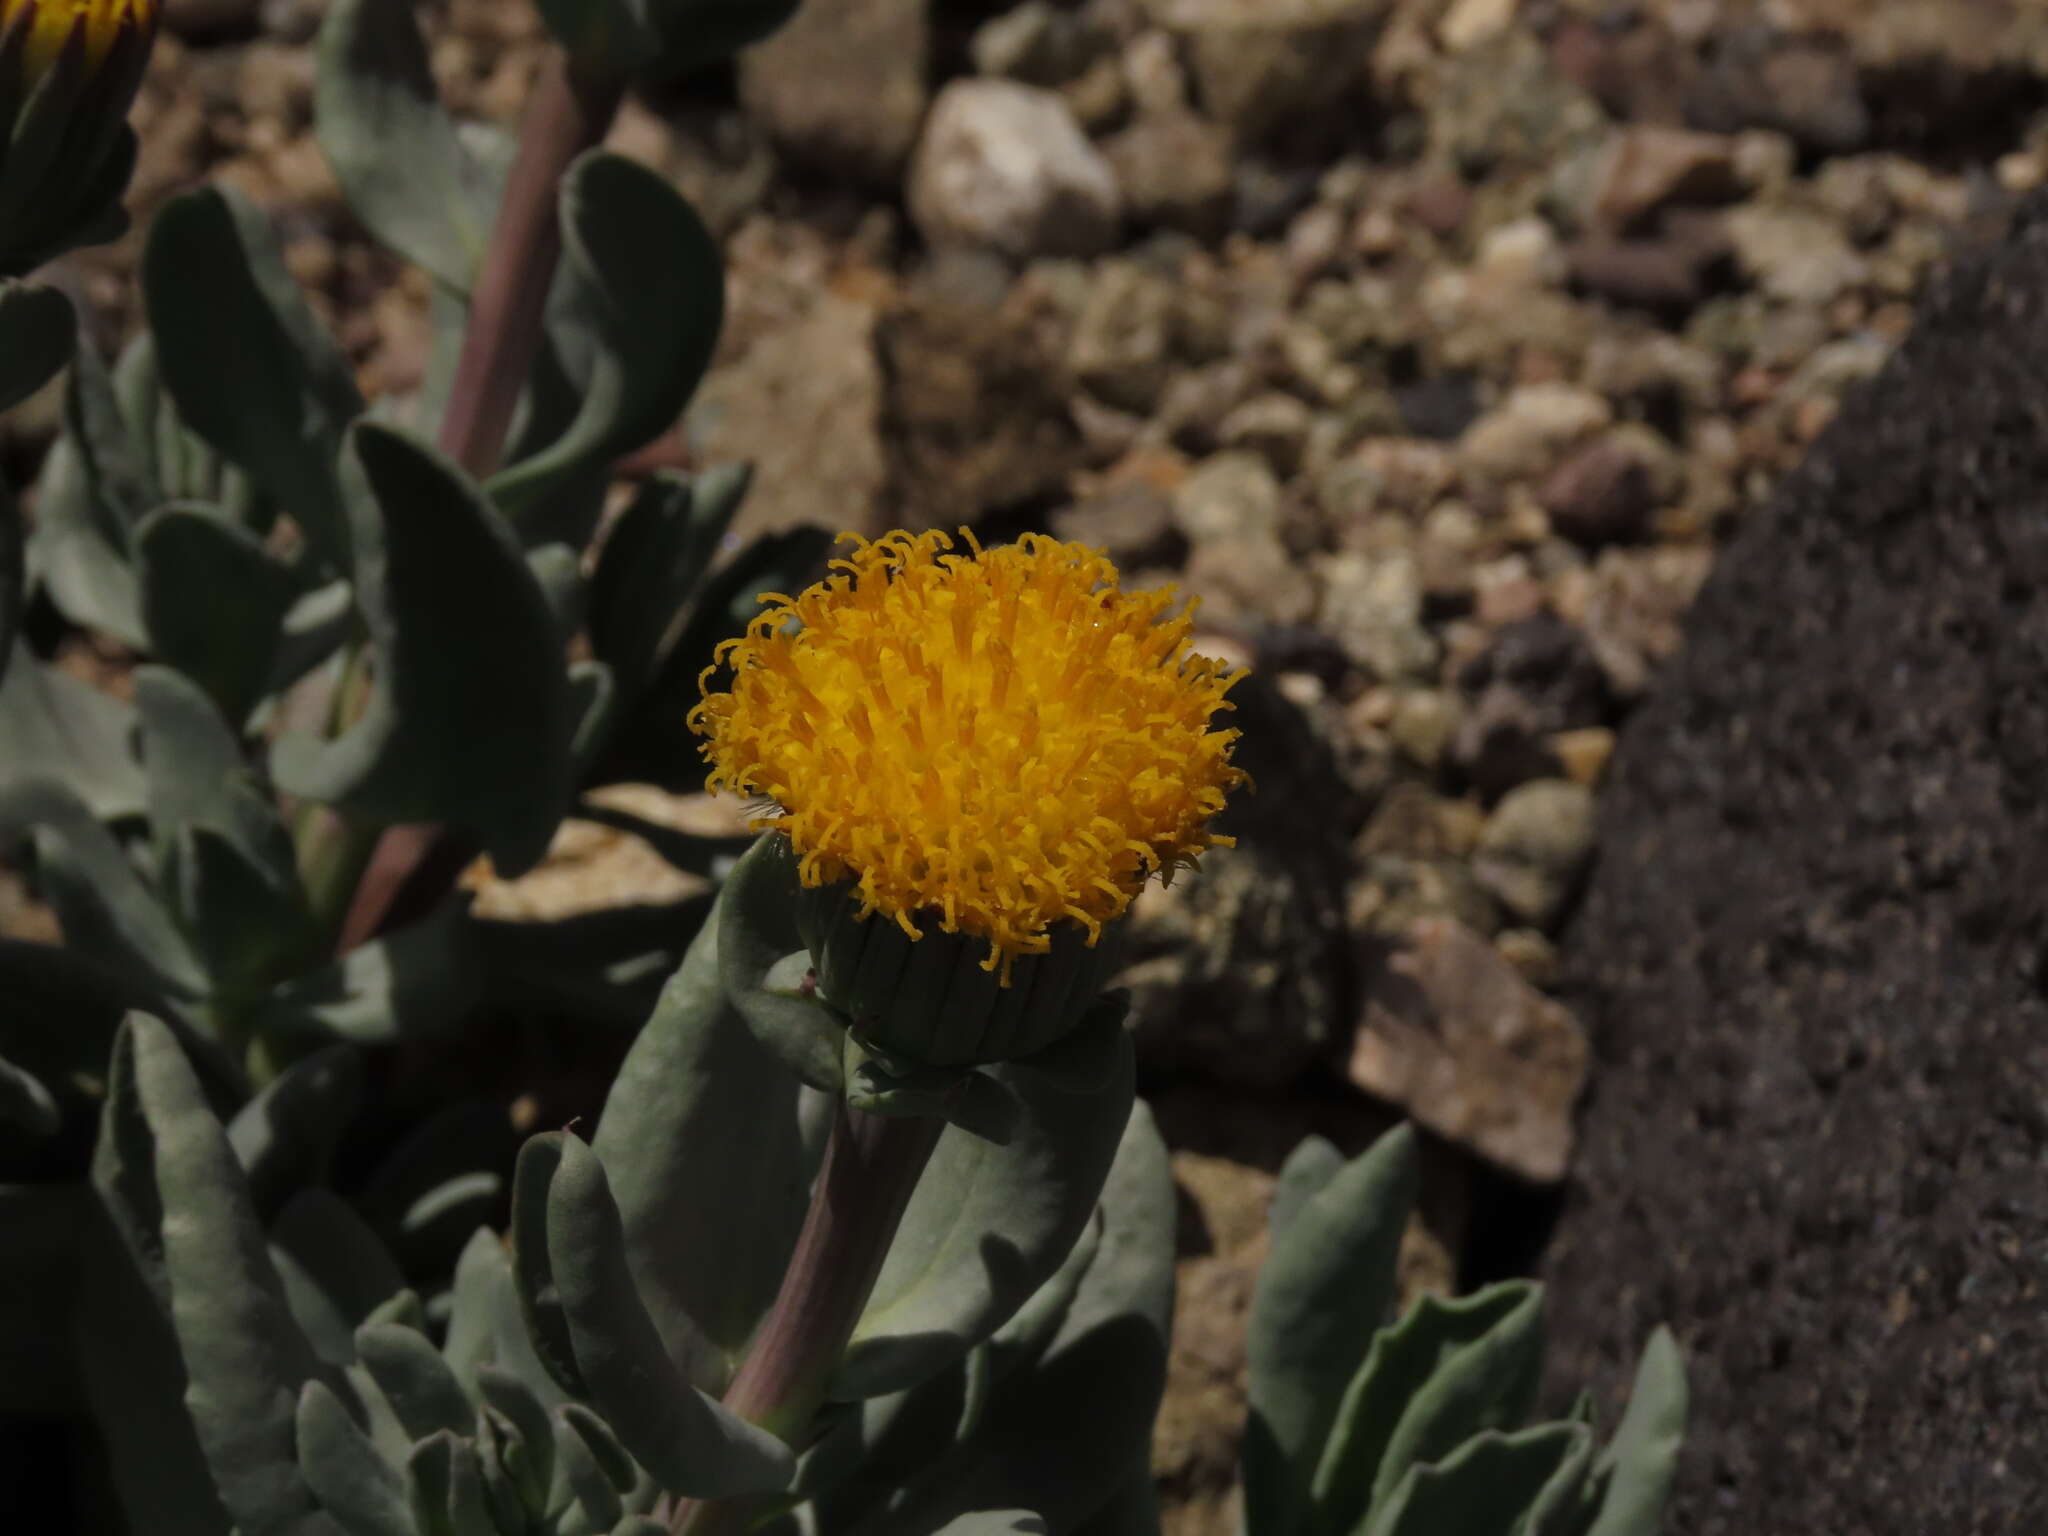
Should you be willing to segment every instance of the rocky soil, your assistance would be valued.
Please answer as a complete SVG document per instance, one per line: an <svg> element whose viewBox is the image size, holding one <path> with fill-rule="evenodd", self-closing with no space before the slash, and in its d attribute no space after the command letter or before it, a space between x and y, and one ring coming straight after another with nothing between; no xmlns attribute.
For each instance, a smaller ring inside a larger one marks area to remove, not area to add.
<svg viewBox="0 0 2048 1536"><path fill-rule="evenodd" d="M1932 273L2002 228L2012 199L2048 176L2048 14L2016 0L808 0L799 21L728 74L682 81L629 103L613 142L676 177L727 243L732 315L716 370L686 419L646 462L757 461L746 525L1042 527L1107 548L1138 581L1173 580L1201 598L1206 647L1256 665L1238 700L1258 793L1233 811L1240 846L1145 905L1133 971L1143 1052L1189 1198L1182 1322L1157 1459L1179 1536L1228 1531L1241 1321L1270 1171L1299 1134L1318 1127L1353 1149L1401 1110L1440 1138L1412 1275L1427 1284L1525 1261L1526 1208L1568 1170L1589 1045L1558 979L1557 939L1595 855L1615 731L1656 690L1717 554L1834 419L1843 393L1884 367ZM139 107L138 215L202 174L229 179L274 211L293 265L380 396L415 389L425 363L425 285L369 245L347 216L309 130L317 0L168 0L169 29ZM502 0L427 5L436 72L457 108L487 124L515 124L542 46L528 7ZM131 326L134 237L61 270L110 343ZM579 899L648 900L660 871L600 860L619 833L566 831ZM53 399L22 411L3 450L19 477L55 421ZM1686 1309L1667 1288L1616 1318L1621 1338ZM1633 1018L1602 1010L1599 1061L1625 1050ZM1755 577L1759 610L1813 600ZM1990 588L1953 610L1959 624L2002 611ZM1611 1288L1593 1267L1565 1271L1603 1300ZM1837 705L1812 697L1816 734Z"/></svg>

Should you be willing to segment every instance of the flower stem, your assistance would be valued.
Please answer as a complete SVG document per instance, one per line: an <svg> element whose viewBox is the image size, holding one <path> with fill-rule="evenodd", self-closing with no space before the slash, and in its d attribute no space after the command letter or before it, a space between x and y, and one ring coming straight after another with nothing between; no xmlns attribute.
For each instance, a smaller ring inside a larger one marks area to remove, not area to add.
<svg viewBox="0 0 2048 1536"><path fill-rule="evenodd" d="M938 1117L888 1117L854 1109L839 1102L825 1156L793 1254L776 1297L723 1401L734 1414L772 1431L800 1451L831 1376L865 1306L912 1193L929 1160L944 1124ZM671 1536L720 1536L745 1529L754 1514L747 1499L709 1503L687 1500L678 1503L670 1519Z"/></svg>
<svg viewBox="0 0 2048 1536"><path fill-rule="evenodd" d="M498 467L515 410L539 349L546 301L561 252L558 200L560 181L577 156L603 142L624 95L623 79L594 77L578 69L560 49L551 50L524 121L488 252L471 297L469 320L437 443L479 481ZM385 929L402 892L417 882L451 883L466 861L451 848L445 828L423 825L390 827L377 841L339 927L338 950L344 953Z"/></svg>

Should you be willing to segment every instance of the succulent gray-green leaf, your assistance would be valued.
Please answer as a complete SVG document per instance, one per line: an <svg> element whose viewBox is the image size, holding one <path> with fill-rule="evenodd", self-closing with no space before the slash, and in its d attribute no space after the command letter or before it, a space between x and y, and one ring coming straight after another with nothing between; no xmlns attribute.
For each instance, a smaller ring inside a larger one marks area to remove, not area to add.
<svg viewBox="0 0 2048 1536"><path fill-rule="evenodd" d="M76 341L77 321L69 300L57 289L9 279L0 282L0 411L11 409L48 383L71 358Z"/></svg>
<svg viewBox="0 0 2048 1536"><path fill-rule="evenodd" d="M407 1465L408 1496L419 1536L499 1536L486 1499L483 1472L475 1448L446 1429L416 1444Z"/></svg>
<svg viewBox="0 0 2048 1536"><path fill-rule="evenodd" d="M1413 1466L1387 1500L1377 1506L1357 1536L1440 1536L1453 1531L1460 1536L1523 1536L1526 1517L1562 1472L1568 1477L1575 1459L1582 1476L1591 1433L1580 1425L1557 1422L1509 1434L1492 1429L1475 1436L1437 1464Z"/></svg>
<svg viewBox="0 0 2048 1536"><path fill-rule="evenodd" d="M673 1494L701 1498L719 1498L783 1488L794 1469L789 1449L773 1435L734 1416L694 1386L669 1363L658 1331L633 1286L618 1212L597 1154L575 1137L559 1141L559 1162L547 1194L546 1232L550 1263L578 1370L592 1402L634 1457Z"/></svg>
<svg viewBox="0 0 2048 1536"><path fill-rule="evenodd" d="M1025 1510L979 1511L961 1516L948 1522L937 1536L1044 1536L1049 1528L1040 1516Z"/></svg>
<svg viewBox="0 0 2048 1536"><path fill-rule="evenodd" d="M724 277L716 245L693 209L665 179L623 156L592 150L577 160L562 180L561 204L564 268L553 323L584 333L594 359L579 411L563 435L536 455L503 471L491 482L491 494L514 520L566 475L639 447L674 424L709 364L723 320Z"/></svg>
<svg viewBox="0 0 2048 1536"><path fill-rule="evenodd" d="M473 1383L483 1405L518 1433L529 1484L522 1489L522 1499L531 1505L542 1501L552 1480L556 1437L547 1405L513 1372L487 1362L478 1366Z"/></svg>
<svg viewBox="0 0 2048 1536"><path fill-rule="evenodd" d="M34 1074L0 1057L0 1127L31 1140L41 1140L53 1135L62 1125L62 1113L53 1094Z"/></svg>
<svg viewBox="0 0 2048 1536"><path fill-rule="evenodd" d="M159 857L167 850L170 833L181 826L201 826L223 835L245 854L282 880L292 872L292 841L243 754L238 737L204 691L189 678L165 666L144 665L133 674L150 819L158 837Z"/></svg>
<svg viewBox="0 0 2048 1536"><path fill-rule="evenodd" d="M1413 1133L1404 1126L1391 1131L1301 1204L1275 1241L1257 1284L1248 1330L1249 1400L1243 1457L1247 1527L1265 1536L1291 1536L1306 1515L1310 1485L1348 1386L1393 1301L1399 1240L1415 1195L1417 1172Z"/></svg>
<svg viewBox="0 0 2048 1536"><path fill-rule="evenodd" d="M495 215L498 188L465 144L440 97L413 5L407 0L337 0L327 11L316 54L314 123L321 147L351 208L381 242L450 287L466 294L479 271Z"/></svg>
<svg viewBox="0 0 2048 1536"><path fill-rule="evenodd" d="M321 1504L349 1536L416 1536L403 1477L379 1452L336 1395L319 1380L308 1380L301 1392L294 1421L301 1472Z"/></svg>
<svg viewBox="0 0 2048 1536"><path fill-rule="evenodd" d="M444 1430L466 1438L475 1434L477 1425L476 1407L442 1356L423 1335L410 1328L390 1323L366 1322L356 1332L356 1346L359 1359L389 1403L406 1434L417 1442Z"/></svg>
<svg viewBox="0 0 2048 1536"><path fill-rule="evenodd" d="M578 1363L559 1285L554 1274L549 1229L552 1184L559 1173L566 1133L550 1131L530 1138L518 1153L511 1210L512 1268L520 1307L534 1351L560 1390L581 1400L590 1396Z"/></svg>
<svg viewBox="0 0 2048 1536"><path fill-rule="evenodd" d="M0 685L4 685L22 622L27 591L25 535L20 505L11 486L0 477Z"/></svg>
<svg viewBox="0 0 2048 1536"><path fill-rule="evenodd" d="M457 1377L473 1395L481 1396L480 1378L485 1365L517 1379L542 1403L552 1409L566 1401L561 1389L535 1352L521 1308L509 1253L495 1232L480 1227L463 1249L455 1267L450 1315L443 1353Z"/></svg>
<svg viewBox="0 0 2048 1536"><path fill-rule="evenodd" d="M1276 1240L1286 1231L1307 1201L1331 1182L1344 1167L1345 1160L1335 1146L1321 1136L1310 1136L1297 1145L1283 1164L1275 1183L1269 1211L1269 1224L1272 1235Z"/></svg>
<svg viewBox="0 0 2048 1536"><path fill-rule="evenodd" d="M141 623L152 651L205 689L225 718L239 728L271 686L273 665L284 637L285 619L300 595L297 579L268 553L254 534L197 503L173 502L154 511L137 526L132 541Z"/></svg>
<svg viewBox="0 0 2048 1536"><path fill-rule="evenodd" d="M1131 1115L1134 1071L1129 1037L1115 1011L1103 1011L1042 1054L989 1069L1022 1106L1015 1134L999 1146L954 1125L946 1128L912 1198L829 1392L840 1399L907 1389L989 1336L1058 1270L1090 1218Z"/></svg>
<svg viewBox="0 0 2048 1536"><path fill-rule="evenodd" d="M1096 1253L1052 1341L1028 1370L1014 1372L991 1397L977 1427L950 1453L909 1484L897 1502L857 1526L861 1536L889 1536L935 1529L964 1512L1032 1503L1053 1530L1074 1530L1111 1498L1146 1454L1164 1382L1172 1310L1176 1198L1166 1151L1146 1107L1135 1105L1102 1197L1104 1230Z"/></svg>
<svg viewBox="0 0 2048 1536"><path fill-rule="evenodd" d="M141 282L162 380L184 422L225 458L246 469L265 492L291 511L311 544L337 570L348 566L349 534L336 469L344 429L363 409L349 363L320 328L287 272L267 215L237 194L211 186L178 196L156 213L142 261Z"/></svg>
<svg viewBox="0 0 2048 1536"><path fill-rule="evenodd" d="M128 743L136 719L132 707L24 653L15 657L0 680L0 789L33 776L59 781L97 818L109 820L141 813L144 803L144 778Z"/></svg>
<svg viewBox="0 0 2048 1536"><path fill-rule="evenodd" d="M352 1047L336 1044L293 1063L235 1114L226 1132L247 1179L251 1200L261 1221L271 1221L295 1192L324 1180L336 1143L361 1103L363 1075L361 1057Z"/></svg>
<svg viewBox="0 0 2048 1536"><path fill-rule="evenodd" d="M292 1312L322 1361L338 1368L357 1360L356 1331L377 1309L404 1288L404 1278L388 1251L350 1206L329 1190L315 1187L300 1189L286 1204L270 1228L270 1252Z"/></svg>
<svg viewBox="0 0 2048 1536"><path fill-rule="evenodd" d="M292 1318L234 1155L170 1029L148 1015L136 1014L125 1025L133 1050L132 1088L152 1137L156 1191L162 1214L161 1245L174 1326L189 1377L185 1401L224 1506L246 1536L334 1536L336 1527L320 1509L297 1464L293 1425L299 1391L318 1369L312 1348Z"/></svg>
<svg viewBox="0 0 2048 1536"><path fill-rule="evenodd" d="M590 630L593 649L612 669L620 698L634 700L657 670L687 604L701 588L751 478L746 465L717 467L693 478L664 473L649 478L609 531L592 577Z"/></svg>
<svg viewBox="0 0 2048 1536"><path fill-rule="evenodd" d="M1367 1509L1386 1499L1411 1465L1438 1460L1478 1431L1508 1428L1525 1413L1539 1381L1543 1343L1540 1289L1526 1282L1504 1282L1463 1298L1421 1297L1400 1323L1378 1334L1342 1400L1312 1487L1320 1531L1348 1532Z"/></svg>
<svg viewBox="0 0 2048 1536"><path fill-rule="evenodd" d="M0 845L10 846L23 835L35 834L46 884L72 946L116 966L124 974L174 995L195 995L204 987L204 974L188 943L122 852L118 843L67 787L55 781L31 778L0 786Z"/></svg>
<svg viewBox="0 0 2048 1536"><path fill-rule="evenodd" d="M257 1034L295 1041L344 1041L365 1045L438 1038L458 1029L481 995L484 975L466 899L456 899L420 921L353 949L346 955L277 989L255 1014L252 1026Z"/></svg>
<svg viewBox="0 0 2048 1536"><path fill-rule="evenodd" d="M115 1214L104 1206L97 1218L83 1222L78 1269L78 1298L71 1329L81 1381L104 1452L108 1480L132 1529L154 1536L227 1536L233 1523L223 1509L184 1403L186 1377L166 1303L139 1266L145 1262L118 1233ZM102 1121L103 1144L109 1129Z"/></svg>
<svg viewBox="0 0 2048 1536"><path fill-rule="evenodd" d="M842 1085L844 1024L801 983L807 964L795 958L803 953L793 914L793 895L797 887L796 858L785 835L770 830L730 870L717 904L719 974L727 997L761 1043L804 1083L836 1096Z"/></svg>
<svg viewBox="0 0 2048 1536"><path fill-rule="evenodd" d="M700 697L699 679L719 643L742 632L758 611L762 591L797 592L822 565L834 539L829 530L807 525L758 536L705 582L679 635L665 649L658 670L633 708L622 712L621 727L606 759L614 778L651 782L682 793L701 790L706 772L697 740L687 726L687 716Z"/></svg>
<svg viewBox="0 0 2048 1536"><path fill-rule="evenodd" d="M1586 1536L1655 1536L1675 1473L1688 1411L1688 1389L1682 1359L1674 1336L1662 1326L1652 1334L1639 1363L1628 1405L1612 1441L1595 1464L1595 1475L1606 1479L1605 1493Z"/></svg>
<svg viewBox="0 0 2048 1536"><path fill-rule="evenodd" d="M462 472L439 454L390 428L360 422L348 438L357 597L376 652L372 697L362 718L331 743L301 733L281 738L273 754L273 775L287 792L337 805L351 814L389 822L426 821L449 823L477 838L507 878L523 873L542 857L568 800L571 731L565 657L552 613L515 536Z"/></svg>
<svg viewBox="0 0 2048 1536"><path fill-rule="evenodd" d="M674 1367L706 1391L721 1391L775 1293L803 1218L811 1167L798 1122L798 1084L727 1003L718 974L719 914L714 908L617 1073L593 1139L619 1210L632 1276ZM702 1170L720 1164L721 1177L708 1180Z"/></svg>
<svg viewBox="0 0 2048 1536"><path fill-rule="evenodd" d="M74 435L61 435L47 454L36 482L36 520L26 548L30 577L65 616L77 624L101 632L126 645L144 649L147 639L140 612L136 576L131 566L129 530L119 513L97 499L83 446Z"/></svg>
<svg viewBox="0 0 2048 1536"><path fill-rule="evenodd" d="M554 1417L558 1495L570 1498L580 1507L585 1528L590 1531L609 1530L625 1513L620 1494L631 1486L632 1464L600 1424L595 1430L596 1417L576 1404L556 1410Z"/></svg>
<svg viewBox="0 0 2048 1536"><path fill-rule="evenodd" d="M536 8L559 42L580 65L599 76L622 76L648 60L649 38L633 0L536 0Z"/></svg>

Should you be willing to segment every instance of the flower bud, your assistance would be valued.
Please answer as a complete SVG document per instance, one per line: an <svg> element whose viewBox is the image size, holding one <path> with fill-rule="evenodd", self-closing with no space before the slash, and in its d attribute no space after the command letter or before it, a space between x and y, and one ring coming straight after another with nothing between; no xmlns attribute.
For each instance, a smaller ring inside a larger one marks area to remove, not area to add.
<svg viewBox="0 0 2048 1536"><path fill-rule="evenodd" d="M110 240L126 226L121 199L134 165L135 139L125 120L144 72L159 22L161 0L0 0L0 123L7 131L0 152L0 276L19 275L69 248Z"/></svg>

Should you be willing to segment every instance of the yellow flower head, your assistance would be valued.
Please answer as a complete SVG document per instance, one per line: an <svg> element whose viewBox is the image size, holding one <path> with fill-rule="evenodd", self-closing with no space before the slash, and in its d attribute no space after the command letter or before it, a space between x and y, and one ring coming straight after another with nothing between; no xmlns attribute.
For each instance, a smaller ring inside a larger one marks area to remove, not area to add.
<svg viewBox="0 0 2048 1536"><path fill-rule="evenodd" d="M85 75L89 76L99 69L116 43L129 38L146 46L154 37L161 0L0 0L0 39L9 38L19 27L25 35L20 45L20 79L24 89L32 89L56 62L75 30L80 34Z"/></svg>
<svg viewBox="0 0 2048 1536"><path fill-rule="evenodd" d="M1192 866L1205 847L1231 842L1205 829L1244 774L1228 761L1237 731L1208 729L1239 673L1193 653L1174 590L1122 593L1114 566L1099 552L1039 535L986 551L963 529L971 554L957 554L945 532L890 534L832 562L834 574L794 598L769 593L744 638L726 642L717 658L734 670L730 692L706 691L689 722L704 737L712 788L772 797L782 814L757 821L788 834L807 888L852 879L863 917L879 911L917 939L923 922L987 938L1006 985L1016 955L1046 953L1053 924L1071 920L1095 943L1105 923L1123 913L1149 874Z"/></svg>

